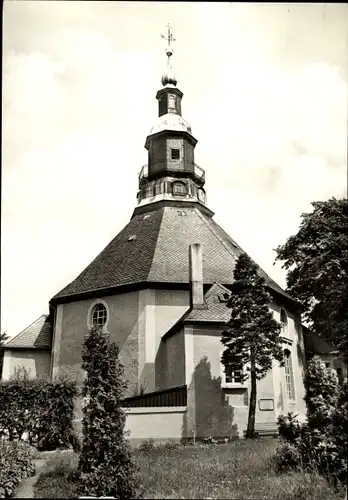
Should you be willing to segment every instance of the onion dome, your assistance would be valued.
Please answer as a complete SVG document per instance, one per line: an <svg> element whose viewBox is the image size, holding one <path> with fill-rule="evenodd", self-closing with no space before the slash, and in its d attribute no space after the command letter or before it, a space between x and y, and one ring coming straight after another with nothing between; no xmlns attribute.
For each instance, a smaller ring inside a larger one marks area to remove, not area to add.
<svg viewBox="0 0 348 500"><path fill-rule="evenodd" d="M173 52L172 48L168 47L166 50L167 60L167 67L166 71L162 74L161 82L163 86L171 85L176 86L177 84L177 79L175 74L172 68L171 61L171 57L173 53Z"/></svg>

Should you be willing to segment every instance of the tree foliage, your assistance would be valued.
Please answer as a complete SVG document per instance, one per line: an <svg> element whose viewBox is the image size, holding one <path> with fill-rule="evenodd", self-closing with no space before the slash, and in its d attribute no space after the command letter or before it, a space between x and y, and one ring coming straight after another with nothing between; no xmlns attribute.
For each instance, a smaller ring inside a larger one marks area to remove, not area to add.
<svg viewBox="0 0 348 500"><path fill-rule="evenodd" d="M317 429L326 432L331 422L333 412L336 406L339 390L338 379L334 370L327 368L318 356L314 356L309 362L304 379L305 395L304 399L306 403L308 424L311 429Z"/></svg>
<svg viewBox="0 0 348 500"><path fill-rule="evenodd" d="M100 329L93 328L86 337L83 349L82 366L86 374L83 389L83 393L86 403L83 409L83 443L79 462L80 484L80 494L91 496L110 496L120 499L135 498L135 466L132 459L130 446L126 439L124 429L126 417L122 405L126 384L124 380L124 370L119 358L119 349L116 343L110 341L109 334L105 333Z"/></svg>
<svg viewBox="0 0 348 500"><path fill-rule="evenodd" d="M277 247L277 260L284 261L282 266L287 272L287 291L303 305L304 319L316 333L332 342L334 346L338 348L347 360L347 345L348 315L347 301L348 287L348 234L347 225L348 207L347 198L337 199L333 197L326 201L312 202L313 212L302 214L302 220L299 231L294 235L290 236L285 244Z"/></svg>
<svg viewBox="0 0 348 500"><path fill-rule="evenodd" d="M19 485L24 478L32 476L35 472L34 459L34 452L35 450L25 443L16 441L10 442L0 438L0 498L9 498L14 496Z"/></svg>
<svg viewBox="0 0 348 500"><path fill-rule="evenodd" d="M30 444L40 449L54 449L58 447L67 447L72 444L77 449L77 442L73 430L74 400L77 393L76 384L63 377L59 377L52 381L46 377L30 378L24 369L20 369L16 374L8 380L0 382L0 437L7 438L11 440L22 440L27 433Z"/></svg>
<svg viewBox="0 0 348 500"><path fill-rule="evenodd" d="M223 352L221 360L224 366L232 369L238 366L246 367L246 371L250 373L251 385L251 390L249 410L249 420L247 434L251 438L254 433L254 428L256 405L256 380L263 378L272 367L272 360L275 359L281 362L283 358L282 345L280 336L281 328L279 323L274 319L269 307L271 298L267 290L264 278L259 276L257 267L247 254L241 254L237 261L234 272L234 281L231 295L226 306L232 309L231 318L222 334L221 341L225 348ZM243 379L247 378L248 374L244 373Z"/></svg>
<svg viewBox="0 0 348 500"><path fill-rule="evenodd" d="M347 472L348 454L348 434L347 430L348 414L348 383L346 378L343 383L340 387L339 391L336 405L332 415L332 425L334 440L342 460L345 464L346 470Z"/></svg>
<svg viewBox="0 0 348 500"><path fill-rule="evenodd" d="M347 380L340 386L334 371L326 367L319 357L315 356L309 361L304 381L305 389L305 399L307 406L307 417L305 423L300 424L294 416L290 415L278 418L279 432L284 441L277 451L276 461L280 471L288 468L301 467L310 470L314 468L338 485L347 482L347 460L348 456L347 429L347 405L348 401L347 386Z"/></svg>

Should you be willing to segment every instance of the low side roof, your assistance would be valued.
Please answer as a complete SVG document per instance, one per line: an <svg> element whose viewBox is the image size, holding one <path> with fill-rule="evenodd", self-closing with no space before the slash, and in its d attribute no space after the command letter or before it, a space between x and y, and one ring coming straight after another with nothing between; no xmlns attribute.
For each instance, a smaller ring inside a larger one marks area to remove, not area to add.
<svg viewBox="0 0 348 500"><path fill-rule="evenodd" d="M226 302L231 293L227 288L219 284L215 283L207 292L204 297L206 308L204 309L191 309L187 315L183 318L183 322L218 322L225 323L231 318L231 309L227 307Z"/></svg>
<svg viewBox="0 0 348 500"><path fill-rule="evenodd" d="M6 349L24 348L33 349L51 349L52 337L52 325L49 319L48 315L42 315L30 325L16 336L10 340L5 346Z"/></svg>

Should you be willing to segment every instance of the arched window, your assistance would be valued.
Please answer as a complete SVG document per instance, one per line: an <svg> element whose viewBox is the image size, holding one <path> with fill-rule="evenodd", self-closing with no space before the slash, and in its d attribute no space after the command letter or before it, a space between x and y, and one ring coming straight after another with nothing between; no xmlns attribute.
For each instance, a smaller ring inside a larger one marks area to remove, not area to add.
<svg viewBox="0 0 348 500"><path fill-rule="evenodd" d="M185 183L184 182L180 182L176 181L178 182L173 182L172 187L172 188L173 195L179 195L183 196L187 195L187 187Z"/></svg>
<svg viewBox="0 0 348 500"><path fill-rule="evenodd" d="M107 320L107 312L106 307L101 303L97 303L92 310L92 322L93 326L101 327L102 328L105 324Z"/></svg>
<svg viewBox="0 0 348 500"><path fill-rule="evenodd" d="M294 400L295 398L295 391L294 384L293 369L292 365L291 352L287 349L285 350L284 351L284 359L285 379L287 396L289 400Z"/></svg>
<svg viewBox="0 0 348 500"><path fill-rule="evenodd" d="M281 309L280 314L280 321L283 328L285 328L287 326L288 322L287 315L284 309Z"/></svg>

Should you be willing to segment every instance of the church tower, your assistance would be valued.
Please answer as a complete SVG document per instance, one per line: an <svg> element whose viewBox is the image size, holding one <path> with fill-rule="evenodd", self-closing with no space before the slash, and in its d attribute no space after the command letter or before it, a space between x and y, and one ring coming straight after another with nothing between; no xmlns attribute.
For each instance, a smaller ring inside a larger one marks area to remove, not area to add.
<svg viewBox="0 0 348 500"><path fill-rule="evenodd" d="M170 25L167 24L168 32L166 37L162 35L168 42L168 46L166 50L167 66L161 80L163 86L157 93L156 98L158 102L158 117L147 136L145 146L148 152L148 163L142 167L139 177L139 190L137 196L138 203L141 207L161 200L195 202L204 205L206 204L206 196L204 188L205 178L205 171L194 162L194 152L197 141L188 122L182 116L182 103L183 93L177 86L177 79L172 67L172 61L173 51L172 44L175 40L172 34Z"/></svg>

